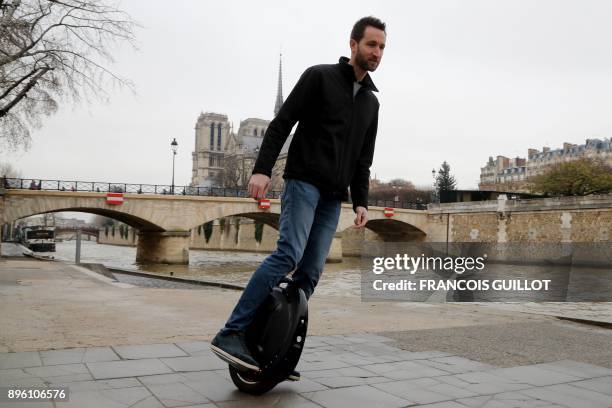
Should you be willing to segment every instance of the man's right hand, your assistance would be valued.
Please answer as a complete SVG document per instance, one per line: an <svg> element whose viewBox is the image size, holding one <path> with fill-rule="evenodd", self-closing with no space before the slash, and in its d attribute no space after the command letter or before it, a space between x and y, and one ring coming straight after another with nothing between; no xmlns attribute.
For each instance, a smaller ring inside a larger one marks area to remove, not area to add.
<svg viewBox="0 0 612 408"><path fill-rule="evenodd" d="M249 196L257 200L265 197L271 181L267 175L261 174L253 174L249 180L248 189Z"/></svg>

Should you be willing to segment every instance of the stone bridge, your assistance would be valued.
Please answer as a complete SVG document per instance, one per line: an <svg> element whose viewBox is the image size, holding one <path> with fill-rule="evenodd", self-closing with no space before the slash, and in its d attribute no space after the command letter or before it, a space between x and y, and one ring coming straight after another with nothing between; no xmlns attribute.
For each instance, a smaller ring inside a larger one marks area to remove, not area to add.
<svg viewBox="0 0 612 408"><path fill-rule="evenodd" d="M277 228L280 211L280 200L272 199L270 209L260 209L257 202L251 199L228 197L150 195L146 194L124 194L124 202L119 205L106 204L106 193L33 190L9 190L4 191L0 216L0 225L30 216L49 212L74 211L102 215L119 221L139 230L137 253L137 261L145 263L187 263L189 258L189 241L191 230L207 222L225 217L234 216L246 217ZM424 240L427 234L427 211L419 210L396 209L392 218L385 216L381 207L370 207L367 227L378 234L385 240ZM350 204L343 204L338 227L330 253L330 258L341 258L342 251L341 242L342 232L354 224L354 213Z"/></svg>
<svg viewBox="0 0 612 408"><path fill-rule="evenodd" d="M612 195L521 200L506 200L504 196L495 201L467 202L429 205L427 210L395 209L394 217L385 217L382 207L370 207L368 227L383 241L418 241L437 242L536 243L545 242L562 243L595 242L612 249ZM106 204L106 193L33 190L0 189L0 226L28 216L50 212L75 211L103 215L120 221L138 230L137 261L145 263L187 263L189 259L189 245L191 230L207 222L230 216L246 217L277 228L280 211L280 200L271 200L270 209L260 209L254 200L242 198L199 196L175 196L148 194L125 194L123 203L119 205ZM342 233L353 225L354 215L350 204L343 204L339 223L329 257L342 258Z"/></svg>
<svg viewBox="0 0 612 408"><path fill-rule="evenodd" d="M55 232L55 237L66 241L75 240L77 237L77 231L80 230L82 237L86 237L87 240L92 240L97 241L99 236L99 229L80 228L82 229L74 228L56 227Z"/></svg>

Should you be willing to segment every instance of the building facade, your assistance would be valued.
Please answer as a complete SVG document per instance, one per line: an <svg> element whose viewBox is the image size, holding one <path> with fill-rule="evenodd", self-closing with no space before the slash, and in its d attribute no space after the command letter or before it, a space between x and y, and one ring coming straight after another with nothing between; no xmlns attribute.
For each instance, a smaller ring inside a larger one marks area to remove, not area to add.
<svg viewBox="0 0 612 408"><path fill-rule="evenodd" d="M237 132L234 132L233 127L226 114L208 112L200 114L196 121L195 130L195 150L192 154L193 163L191 187L216 187L239 188L246 187L256 160L265 133L270 122L269 120L258 118L248 118L241 121ZM282 174L285 165L288 148L292 138L292 134L283 147L272 173L272 181L271 190L281 190L283 185ZM279 64L278 84L274 110L274 116L278 113L283 102L282 87L282 59Z"/></svg>
<svg viewBox="0 0 612 408"><path fill-rule="evenodd" d="M602 160L612 167L612 137L603 139L587 139L583 145L564 143L562 148L552 150L548 147L543 147L542 151L535 149L528 149L527 159L517 157L512 159L502 156L496 158L490 157L485 166L481 168L479 190L529 192L529 179L545 172L555 165L583 158Z"/></svg>

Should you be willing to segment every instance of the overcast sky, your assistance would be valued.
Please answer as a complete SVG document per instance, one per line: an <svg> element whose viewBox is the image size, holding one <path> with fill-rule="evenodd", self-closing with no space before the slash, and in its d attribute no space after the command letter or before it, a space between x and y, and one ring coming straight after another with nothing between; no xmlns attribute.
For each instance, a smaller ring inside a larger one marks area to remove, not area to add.
<svg viewBox="0 0 612 408"><path fill-rule="evenodd" d="M612 137L612 1L513 0L509 1L320 1L298 2L266 1L131 1L121 4L143 27L137 31L139 50L118 49L112 70L136 83L137 95L114 90L110 103L65 107L34 133L30 151L0 155L0 161L9 162L28 178L170 184L172 165L170 143L175 137L179 144L176 167L176 185L190 183L195 136L194 123L202 110L228 114L236 131L241 120L251 117L272 119L276 91L279 51L283 53L284 93L286 97L302 72L310 65L336 62L340 55L349 55L349 35L353 22L365 15L375 15L387 23L387 48L378 70L372 74L381 104L377 143L372 173L382 179L405 178L419 185L431 185L431 169L448 160L460 188L476 188L481 168L490 156L526 157L527 148L560 147L563 142L584 143L585 138Z"/></svg>

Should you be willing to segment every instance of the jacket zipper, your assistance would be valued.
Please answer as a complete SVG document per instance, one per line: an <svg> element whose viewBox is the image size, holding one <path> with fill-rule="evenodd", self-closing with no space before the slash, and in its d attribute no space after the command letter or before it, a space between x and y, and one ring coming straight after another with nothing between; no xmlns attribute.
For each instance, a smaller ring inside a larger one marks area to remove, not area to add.
<svg viewBox="0 0 612 408"><path fill-rule="evenodd" d="M336 187L339 189L342 184L341 182L344 158L346 149L346 144L349 143L349 139L352 132L352 128L354 119L354 110L356 98L358 97L361 90L361 87L357 92L353 98L352 93L352 89L349 95L351 96L350 120L348 128L348 132L344 136L345 139L342 144L343 147L340 153L339 163L338 167L337 176ZM349 182L350 185L350 179Z"/></svg>

